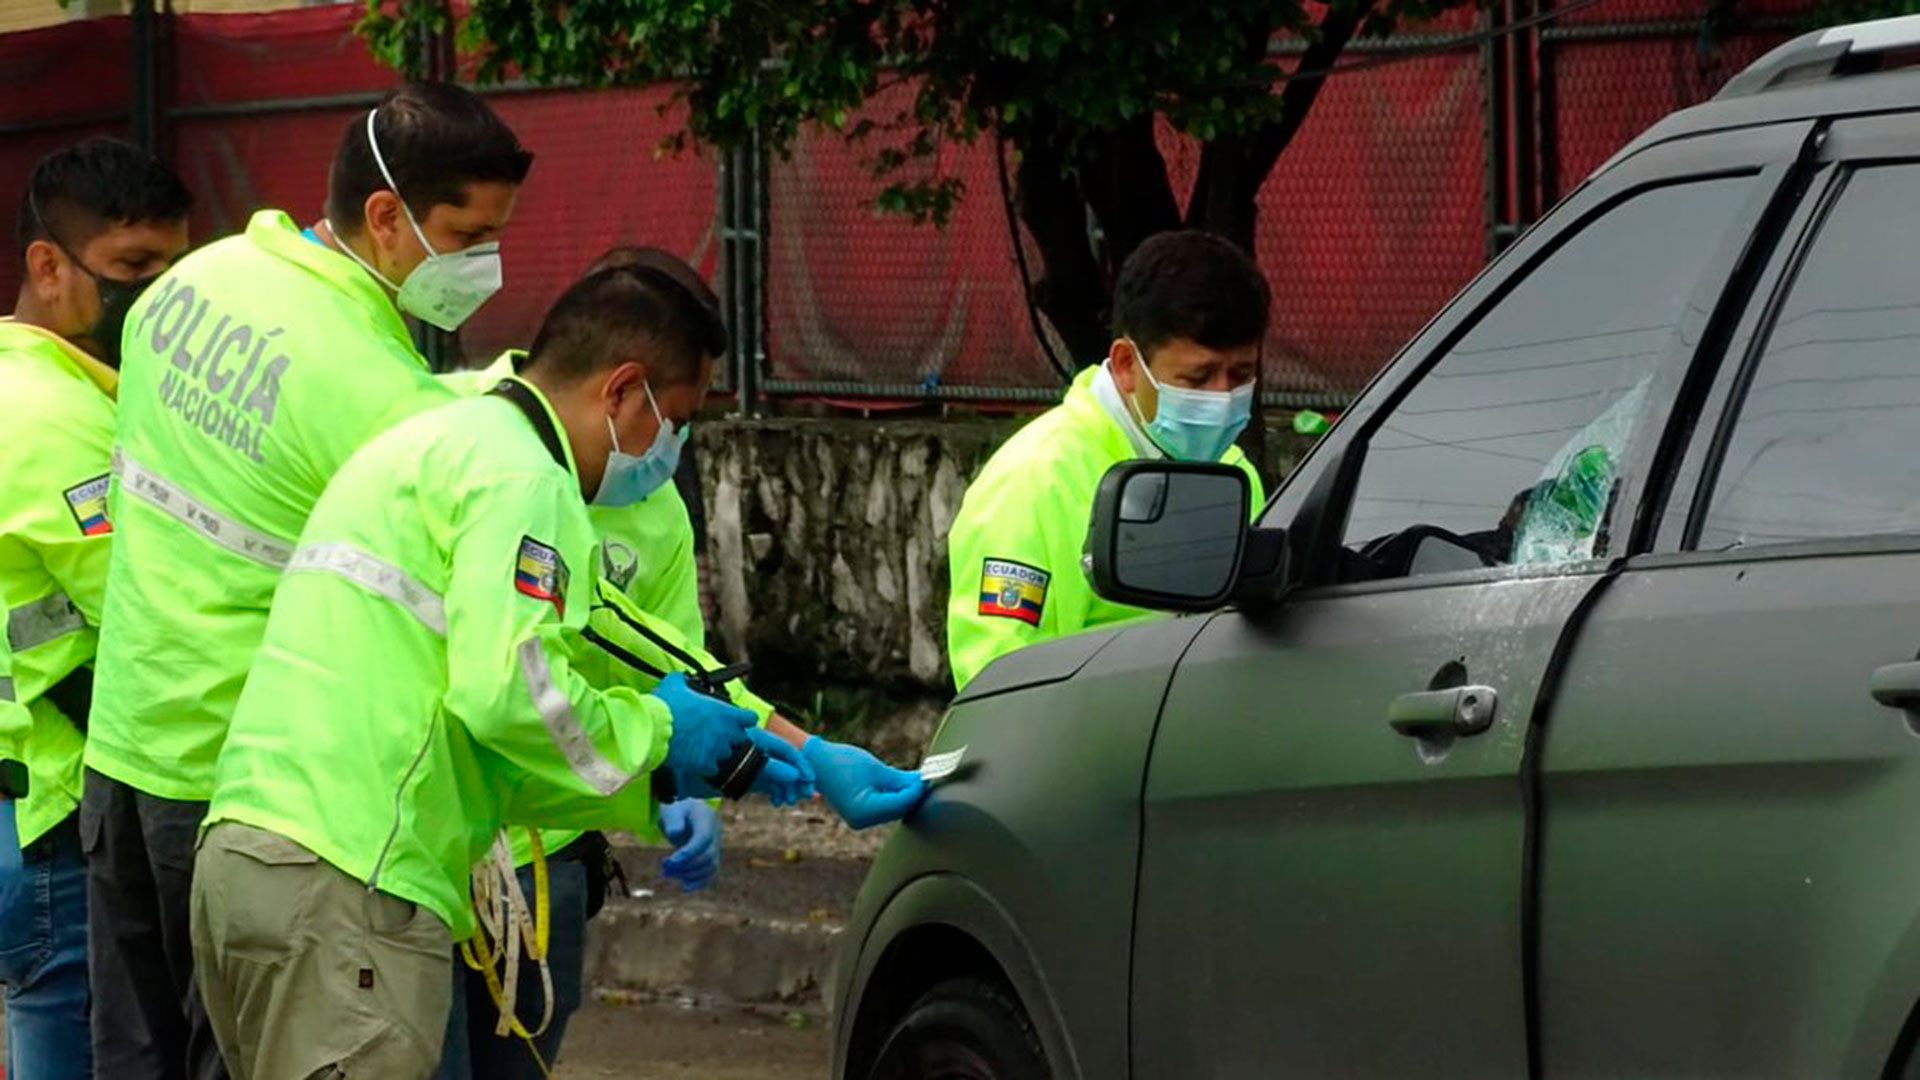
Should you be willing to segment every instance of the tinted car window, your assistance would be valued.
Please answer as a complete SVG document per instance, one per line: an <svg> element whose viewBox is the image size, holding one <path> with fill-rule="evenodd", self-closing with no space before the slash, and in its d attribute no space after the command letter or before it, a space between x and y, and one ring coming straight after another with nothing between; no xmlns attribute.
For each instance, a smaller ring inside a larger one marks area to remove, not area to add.
<svg viewBox="0 0 1920 1080"><path fill-rule="evenodd" d="M1708 549L1920 531L1920 342L1920 165L1863 168L1852 174L1789 289L1736 420L1697 547Z"/></svg>
<svg viewBox="0 0 1920 1080"><path fill-rule="evenodd" d="M1348 579L1392 578L1500 565L1569 563L1604 554L1606 516L1629 440L1646 413L1653 372L1681 321L1700 277L1754 181L1748 175L1643 190L1594 219L1536 267L1435 364L1372 436L1345 530Z"/></svg>

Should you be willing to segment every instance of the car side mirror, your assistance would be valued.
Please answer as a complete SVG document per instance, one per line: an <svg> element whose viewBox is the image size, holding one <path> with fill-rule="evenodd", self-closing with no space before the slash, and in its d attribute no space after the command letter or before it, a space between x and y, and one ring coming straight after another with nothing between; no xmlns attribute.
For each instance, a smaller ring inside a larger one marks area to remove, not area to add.
<svg viewBox="0 0 1920 1080"><path fill-rule="evenodd" d="M1233 466L1165 461L1133 461L1114 466L1102 480L1095 499L1088 546L1089 574L1097 594L1116 603L1167 611L1205 611L1219 607L1234 595L1248 546L1251 487L1244 472Z"/></svg>

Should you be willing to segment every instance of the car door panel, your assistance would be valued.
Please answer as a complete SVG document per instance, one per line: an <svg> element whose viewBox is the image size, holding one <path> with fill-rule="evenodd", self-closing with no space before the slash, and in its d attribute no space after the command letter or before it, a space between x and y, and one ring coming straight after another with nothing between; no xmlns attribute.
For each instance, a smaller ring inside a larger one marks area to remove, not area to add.
<svg viewBox="0 0 1920 1080"><path fill-rule="evenodd" d="M1593 579L1568 577L1392 590L1304 599L1262 616L1223 615L1196 641L1179 668L1150 770L1136 968L1136 1076L1494 1076L1525 1072L1519 915L1523 827L1517 776L1537 680L1565 620ZM1503 688L1492 729L1440 751L1398 734L1388 724L1388 709L1399 694L1425 690L1447 660L1463 666L1467 680ZM1249 711L1242 697L1254 681L1271 689L1259 708ZM1462 1022L1423 1022L1429 1010Z"/></svg>
<svg viewBox="0 0 1920 1080"><path fill-rule="evenodd" d="M1881 973L1920 921L1920 859L1906 858L1920 820L1920 741L1900 714L1873 701L1868 684L1878 666L1914 659L1920 637L1920 553L1799 558L1633 570L1616 581L1587 621L1553 712L1545 756L1546 820L1542 891L1543 1038L1549 1075L1568 1077L1798 1077L1878 1074L1896 1027L1884 1032L1877 1061L1849 1061L1857 1026L1872 1010Z"/></svg>
<svg viewBox="0 0 1920 1080"><path fill-rule="evenodd" d="M1911 115L1837 122L1822 153L1827 182L1802 216L1811 240L1782 248L1739 364L1729 364L1713 397L1726 411L1702 424L1660 534L1663 551L1630 564L1596 606L1575 647L1544 736L1541 976L1546 1071L1555 1076L1878 1076L1920 992L1920 860L1906 858L1920 814L1920 719L1876 702L1870 687L1879 667L1912 661L1920 649L1920 485L1909 441L1920 425L1920 310L1910 254L1920 245L1911 192L1920 189L1920 124Z"/></svg>

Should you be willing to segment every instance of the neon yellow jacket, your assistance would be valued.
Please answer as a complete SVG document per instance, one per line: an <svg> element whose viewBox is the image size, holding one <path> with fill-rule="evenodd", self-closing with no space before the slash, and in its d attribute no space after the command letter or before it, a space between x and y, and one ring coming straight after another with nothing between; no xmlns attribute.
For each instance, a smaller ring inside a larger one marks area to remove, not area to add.
<svg viewBox="0 0 1920 1080"><path fill-rule="evenodd" d="M86 759L88 766L154 796L201 801L212 795L215 767L230 716L266 626L270 599L310 512L328 481L356 449L395 421L453 396L430 377L395 307L371 277L348 259L307 239L284 213L262 210L243 233L190 254L147 290L126 321L112 508L116 548L107 586Z"/></svg>
<svg viewBox="0 0 1920 1080"><path fill-rule="evenodd" d="M724 666L704 651L704 620L699 603L691 519L677 489L670 483L640 503L624 508L588 506L589 515L600 540L593 629L624 652L641 660L645 668L635 668L596 648L576 657L576 669L593 685L653 685L647 671L693 670L684 660L690 656L702 671ZM513 375L526 352L510 349L486 368L450 372L438 378L463 397L482 394ZM582 835L579 830L541 830L542 849L555 853ZM514 829L509 838L516 866L531 861L531 849L522 831ZM764 724L772 708L739 686L733 701L757 712ZM642 832L642 838L659 843L657 832ZM673 656L668 649L679 649L685 656Z"/></svg>
<svg viewBox="0 0 1920 1080"><path fill-rule="evenodd" d="M1110 603L1095 593L1081 566L1094 498L1102 478L1115 465L1140 457L1127 433L1097 400L1092 386L1101 369L1089 367L1074 381L1062 403L1024 426L994 454L967 491L949 534L950 595L947 622L950 664L957 687L963 688L994 659L1028 645L1149 614L1142 609ZM1244 469L1252 482L1255 510L1265 501L1258 473L1236 446L1221 459Z"/></svg>
<svg viewBox="0 0 1920 1080"><path fill-rule="evenodd" d="M462 939L475 927L467 897L468 873L503 824L648 830L655 820L648 775L666 757L671 717L663 703L626 684L597 690L575 665L596 600L592 566L597 544L565 437L558 438L560 465L519 405L490 394L429 411L374 439L340 471L314 511L274 602L267 633L233 719L207 821L241 821L285 835L360 881L433 910ZM618 684L611 672L599 672L594 681Z"/></svg>
<svg viewBox="0 0 1920 1080"><path fill-rule="evenodd" d="M72 720L45 694L94 661L112 538L107 506L108 473L114 436L117 373L49 331L11 320L0 320L0 394L14 419L6 439L5 468L0 470L0 606L6 612L6 636L12 648L14 694L31 718L12 746L0 747L0 756L25 763L31 791L16 810L20 842L28 845L73 813L80 795L84 739Z"/></svg>

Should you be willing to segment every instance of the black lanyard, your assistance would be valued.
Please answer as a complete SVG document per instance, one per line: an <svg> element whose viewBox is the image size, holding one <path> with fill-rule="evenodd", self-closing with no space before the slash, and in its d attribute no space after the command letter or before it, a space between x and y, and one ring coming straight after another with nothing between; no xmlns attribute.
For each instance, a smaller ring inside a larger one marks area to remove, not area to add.
<svg viewBox="0 0 1920 1080"><path fill-rule="evenodd" d="M503 379L489 393L504 398L517 406L525 415L556 462L564 469L568 468L566 452L559 433L548 411L533 390L522 382L512 379Z"/></svg>

